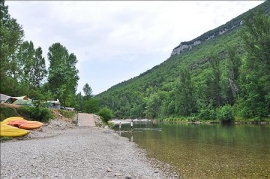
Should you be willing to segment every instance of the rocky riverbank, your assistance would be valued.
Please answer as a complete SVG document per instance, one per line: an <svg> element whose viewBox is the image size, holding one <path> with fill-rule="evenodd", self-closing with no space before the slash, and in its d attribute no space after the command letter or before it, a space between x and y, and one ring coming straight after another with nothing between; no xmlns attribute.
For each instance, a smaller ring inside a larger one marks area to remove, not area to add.
<svg viewBox="0 0 270 179"><path fill-rule="evenodd" d="M2 143L1 144L1 178L60 178L76 178L80 179L85 178L180 178L169 165L156 160L147 158L145 151L137 147L135 143L127 141L128 139L120 136L112 130L108 129L93 127L79 127L69 122L61 120L52 120L50 123L46 124L40 129L32 131L27 136L21 137Z"/></svg>

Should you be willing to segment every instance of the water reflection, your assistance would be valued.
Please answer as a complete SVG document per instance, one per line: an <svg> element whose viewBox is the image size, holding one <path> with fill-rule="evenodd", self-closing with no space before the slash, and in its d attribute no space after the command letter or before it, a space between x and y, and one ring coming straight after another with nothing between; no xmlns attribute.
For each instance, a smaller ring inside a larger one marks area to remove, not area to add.
<svg viewBox="0 0 270 179"><path fill-rule="evenodd" d="M130 139L130 140L128 141L133 142L133 132L131 132Z"/></svg>
<svg viewBox="0 0 270 179"><path fill-rule="evenodd" d="M269 166L270 160L270 125L236 125L190 124L159 123L155 124L148 122L134 122L134 130L132 134L128 132L123 132L121 135L129 138L130 141L134 141L141 147L147 150L149 156L169 163L178 168L179 172L186 178L270 178ZM129 129L129 125L122 125L122 129L128 131Z"/></svg>

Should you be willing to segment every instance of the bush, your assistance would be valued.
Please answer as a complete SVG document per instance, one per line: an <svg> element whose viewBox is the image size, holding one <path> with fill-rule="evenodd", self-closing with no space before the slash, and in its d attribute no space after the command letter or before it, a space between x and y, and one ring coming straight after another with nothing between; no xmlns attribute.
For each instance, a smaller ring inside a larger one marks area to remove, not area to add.
<svg viewBox="0 0 270 179"><path fill-rule="evenodd" d="M110 121L109 120L108 125L111 129L112 128L116 125L112 122Z"/></svg>
<svg viewBox="0 0 270 179"><path fill-rule="evenodd" d="M222 107L217 109L217 118L223 123L229 123L235 120L234 119L233 107L229 105L226 105Z"/></svg>
<svg viewBox="0 0 270 179"><path fill-rule="evenodd" d="M113 116L112 112L109 108L105 107L101 109L100 109L99 113L98 113L104 123L107 124L110 118L111 119Z"/></svg>
<svg viewBox="0 0 270 179"><path fill-rule="evenodd" d="M206 108L207 109L201 109L198 115L198 118L201 120L214 120L216 119L216 115L215 110Z"/></svg>
<svg viewBox="0 0 270 179"><path fill-rule="evenodd" d="M15 109L14 108L2 107L0 109L1 110L0 113L0 121L2 121L7 118L9 117L18 116L19 116L19 115Z"/></svg>
<svg viewBox="0 0 270 179"><path fill-rule="evenodd" d="M29 109L30 107L23 106L21 107L16 109L17 113L24 118L27 119L31 118L31 113Z"/></svg>
<svg viewBox="0 0 270 179"><path fill-rule="evenodd" d="M30 118L31 118L38 121L43 122L47 122L54 117L53 116L53 115L49 109L42 107L24 107L22 108L30 112Z"/></svg>
<svg viewBox="0 0 270 179"><path fill-rule="evenodd" d="M63 110L59 110L62 115L67 118L71 118L69 119L74 118L74 117L76 113L76 111L71 111Z"/></svg>

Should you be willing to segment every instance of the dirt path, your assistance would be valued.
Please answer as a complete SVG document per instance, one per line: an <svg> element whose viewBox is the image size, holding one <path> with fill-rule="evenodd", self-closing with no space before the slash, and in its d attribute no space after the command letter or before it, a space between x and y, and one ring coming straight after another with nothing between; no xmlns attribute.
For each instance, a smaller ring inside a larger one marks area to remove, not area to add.
<svg viewBox="0 0 270 179"><path fill-rule="evenodd" d="M96 118L94 114L82 113L78 113L78 126L88 126L92 127L96 125L95 124Z"/></svg>

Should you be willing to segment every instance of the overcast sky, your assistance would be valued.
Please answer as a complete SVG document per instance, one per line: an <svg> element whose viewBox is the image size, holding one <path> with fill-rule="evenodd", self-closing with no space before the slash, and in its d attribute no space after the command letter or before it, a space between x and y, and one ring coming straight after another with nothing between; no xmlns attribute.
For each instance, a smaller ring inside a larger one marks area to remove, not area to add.
<svg viewBox="0 0 270 179"><path fill-rule="evenodd" d="M59 42L68 49L69 53L74 53L77 57L78 61L77 65L80 79L78 85L77 91L83 93L83 87L87 82L91 87L94 94L98 94L119 83L139 75L168 59L173 49L183 41L189 41L229 21L235 17L262 3L264 1L136 1L46 1L6 1L5 4L9 6L9 14L21 24L25 33L25 40L32 41L36 48L40 46L43 51L43 56L47 59L48 48L54 43Z"/></svg>

